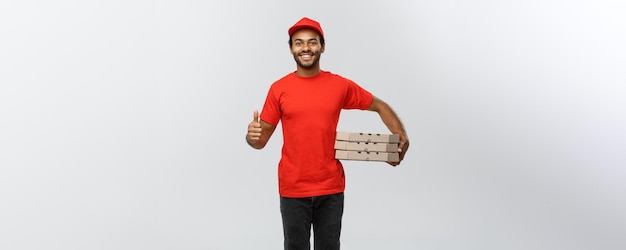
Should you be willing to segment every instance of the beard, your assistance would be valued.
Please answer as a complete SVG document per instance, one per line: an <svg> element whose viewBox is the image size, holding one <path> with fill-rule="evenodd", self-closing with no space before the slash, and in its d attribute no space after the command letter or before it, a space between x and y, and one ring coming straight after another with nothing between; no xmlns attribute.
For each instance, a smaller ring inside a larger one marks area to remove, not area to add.
<svg viewBox="0 0 626 250"><path fill-rule="evenodd" d="M319 65L320 56L321 54L319 51L315 52L311 52L307 52L314 56L314 60L312 61L306 62L302 62L299 57L302 53L294 54L294 59L299 67L300 67L307 70L312 69Z"/></svg>

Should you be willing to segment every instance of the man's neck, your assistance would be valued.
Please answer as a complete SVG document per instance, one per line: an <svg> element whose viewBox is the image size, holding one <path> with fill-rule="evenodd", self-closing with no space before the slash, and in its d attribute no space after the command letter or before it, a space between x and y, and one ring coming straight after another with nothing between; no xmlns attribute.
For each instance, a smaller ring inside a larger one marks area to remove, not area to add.
<svg viewBox="0 0 626 250"><path fill-rule="evenodd" d="M320 68L319 66L308 69L298 66L296 71L296 75L307 78L317 76L320 72Z"/></svg>

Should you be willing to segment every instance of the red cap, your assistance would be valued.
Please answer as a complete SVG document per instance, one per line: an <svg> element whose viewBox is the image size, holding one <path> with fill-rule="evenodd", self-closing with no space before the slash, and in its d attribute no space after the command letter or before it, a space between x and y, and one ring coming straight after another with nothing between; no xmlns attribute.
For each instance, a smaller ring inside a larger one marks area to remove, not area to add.
<svg viewBox="0 0 626 250"><path fill-rule="evenodd" d="M314 30L319 33L322 38L324 37L324 34L320 25L317 21L304 17L291 27L288 31L289 36L292 36L296 31L304 28L308 28Z"/></svg>

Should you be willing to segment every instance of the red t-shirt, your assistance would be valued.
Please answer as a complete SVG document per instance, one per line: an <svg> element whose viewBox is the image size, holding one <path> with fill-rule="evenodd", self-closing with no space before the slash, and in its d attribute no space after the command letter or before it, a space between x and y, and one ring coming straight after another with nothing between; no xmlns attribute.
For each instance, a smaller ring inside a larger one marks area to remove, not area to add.
<svg viewBox="0 0 626 250"><path fill-rule="evenodd" d="M369 108L373 99L372 94L352 81L338 75L322 70L319 75L309 78L303 78L292 72L271 85L260 117L263 121L275 125L282 120L283 140L282 156L278 168L279 192L281 196L293 198L317 196L343 192L345 188L345 176L341 162L335 159L334 143L336 134L336 129L342 109L359 109L364 110Z"/></svg>

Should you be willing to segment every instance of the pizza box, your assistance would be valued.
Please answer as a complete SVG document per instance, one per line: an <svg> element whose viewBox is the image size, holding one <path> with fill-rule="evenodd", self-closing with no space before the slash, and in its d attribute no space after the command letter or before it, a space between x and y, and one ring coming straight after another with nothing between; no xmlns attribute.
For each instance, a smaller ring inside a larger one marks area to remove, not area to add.
<svg viewBox="0 0 626 250"><path fill-rule="evenodd" d="M399 134L387 134L365 133L339 132L336 132L336 140L345 141L371 142L390 143L399 143Z"/></svg>
<svg viewBox="0 0 626 250"><path fill-rule="evenodd" d="M340 150L356 151L375 152L397 152L398 147L398 143L387 143L365 142L341 141L335 141L334 148Z"/></svg>
<svg viewBox="0 0 626 250"><path fill-rule="evenodd" d="M335 158L341 160L350 160L371 161L394 162L399 162L399 153L379 152L352 151L336 150Z"/></svg>

